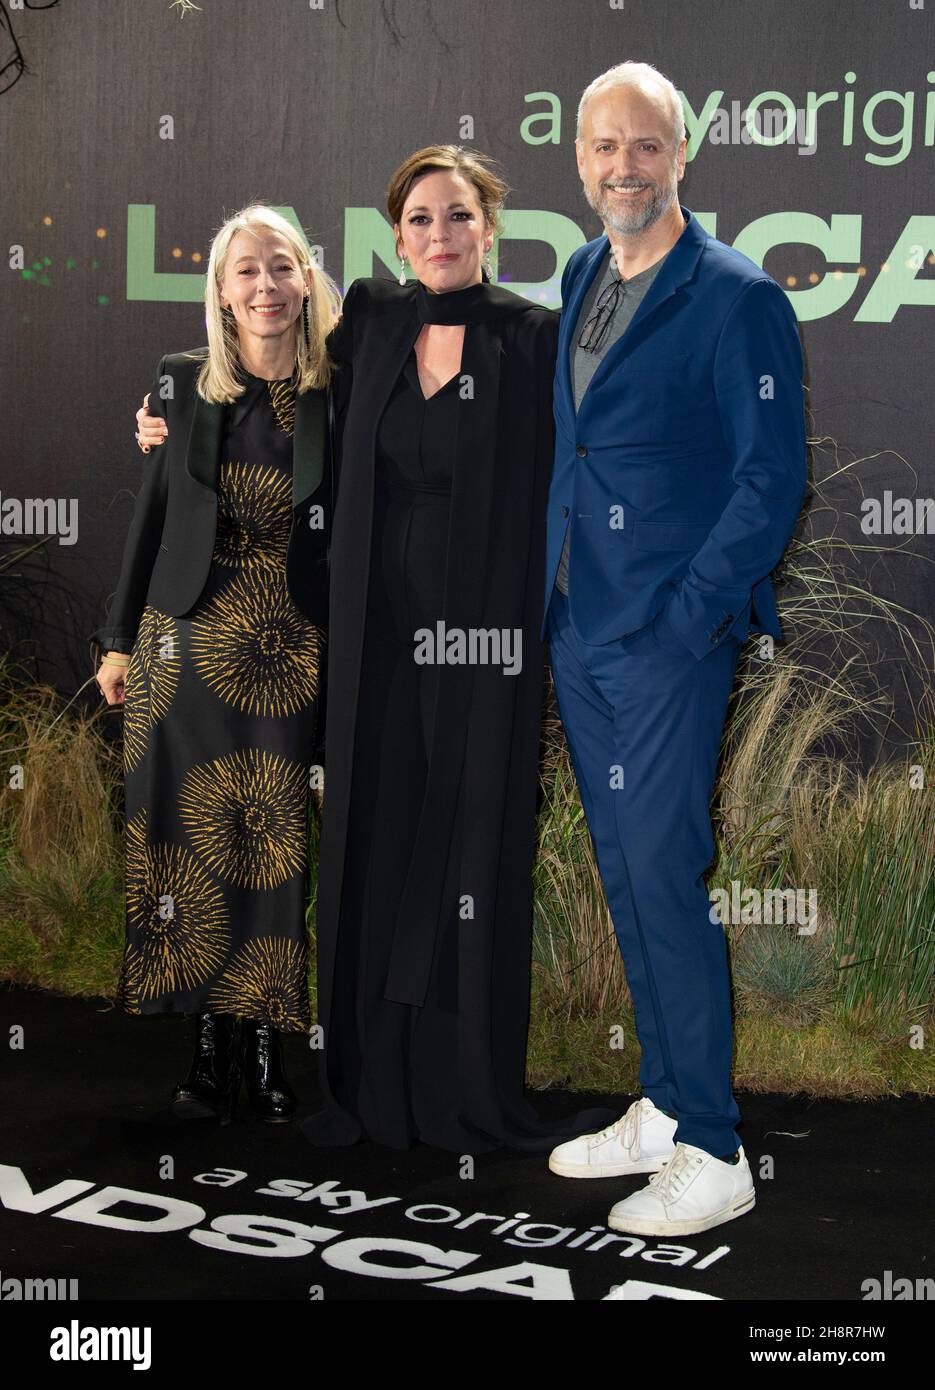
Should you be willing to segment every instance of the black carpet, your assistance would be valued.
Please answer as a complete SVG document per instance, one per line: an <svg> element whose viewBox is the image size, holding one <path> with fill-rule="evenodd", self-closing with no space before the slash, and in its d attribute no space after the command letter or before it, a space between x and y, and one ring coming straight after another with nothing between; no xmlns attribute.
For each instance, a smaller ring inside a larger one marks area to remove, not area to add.
<svg viewBox="0 0 935 1390"><path fill-rule="evenodd" d="M77 1298L85 1300L489 1300L602 1300L613 1286L628 1282L634 1298L680 1294L775 1304L827 1300L860 1301L862 1310L889 1315L892 1302L867 1303L865 1281L876 1279L891 1301L910 1279L915 1300L927 1297L921 1281L935 1275L931 1258L932 1099L915 1097L856 1103L773 1095L740 1095L743 1141L757 1185L757 1206L742 1218L676 1244L614 1236L604 1226L612 1202L646 1184L646 1178L575 1181L551 1175L544 1160L504 1150L475 1158L473 1175L462 1171L457 1156L423 1147L403 1153L370 1145L313 1150L293 1125L265 1126L243 1106L235 1124L223 1129L214 1121L179 1122L161 1107L189 1062L193 1024L178 1018L132 1019L104 1004L11 989L0 992L2 1139L1 1143L0 1280L75 1279ZM314 1107L316 1058L301 1037L286 1042L289 1074L308 1114ZM534 1104L555 1116L581 1105L571 1094L536 1093ZM802 1321L808 1309L773 1309L772 1321ZM168 1219L161 1202L174 1205L176 1229L159 1229ZM86 1185L43 1196L67 1180ZM98 1196L105 1187L133 1190L135 1201L118 1192ZM621 1113L632 1097L609 1100Z"/></svg>

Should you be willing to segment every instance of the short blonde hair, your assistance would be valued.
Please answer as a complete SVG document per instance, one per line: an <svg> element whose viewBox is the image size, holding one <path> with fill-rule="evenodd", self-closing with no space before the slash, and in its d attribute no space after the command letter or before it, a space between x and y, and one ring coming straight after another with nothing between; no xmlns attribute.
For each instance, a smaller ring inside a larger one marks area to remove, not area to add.
<svg viewBox="0 0 935 1390"><path fill-rule="evenodd" d="M659 90L671 124L674 144L677 148L685 137L684 113L680 97L673 83L651 64L643 62L626 61L607 70L592 81L582 94L578 107L576 133L578 140L582 138L584 112L587 104L593 97L608 90L625 87L642 88L646 85L652 84Z"/></svg>
<svg viewBox="0 0 935 1390"><path fill-rule="evenodd" d="M310 293L308 303L309 345L306 349L301 313L293 326L294 362L298 377L297 392L327 388L333 368L325 349L325 341L340 311L341 295L333 279L313 263L305 238L280 214L270 206L253 202L224 221L212 240L206 277L205 298L208 350L197 378L196 389L201 398L214 403L229 403L243 394L244 384L237 374L239 362L239 339L232 313L223 311L220 300L220 287L232 238L240 231L268 231L280 236L289 247L304 278L306 271L311 271Z"/></svg>

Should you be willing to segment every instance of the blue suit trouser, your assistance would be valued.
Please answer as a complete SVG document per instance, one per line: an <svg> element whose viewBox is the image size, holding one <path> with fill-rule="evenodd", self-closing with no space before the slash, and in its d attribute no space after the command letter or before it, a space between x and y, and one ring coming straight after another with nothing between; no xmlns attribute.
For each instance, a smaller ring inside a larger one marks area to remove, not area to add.
<svg viewBox="0 0 935 1390"><path fill-rule="evenodd" d="M631 996L641 1053L639 1078L642 1094L678 1117L675 1141L692 1144L720 1157L737 1150L740 1113L731 1090L732 1032L729 970L724 929L710 914L712 906L703 878L714 854L710 807L722 732L741 643L729 635L699 661L662 619L605 646L583 644L570 623L567 598L555 587L549 608L548 627L552 670L560 713Z"/></svg>

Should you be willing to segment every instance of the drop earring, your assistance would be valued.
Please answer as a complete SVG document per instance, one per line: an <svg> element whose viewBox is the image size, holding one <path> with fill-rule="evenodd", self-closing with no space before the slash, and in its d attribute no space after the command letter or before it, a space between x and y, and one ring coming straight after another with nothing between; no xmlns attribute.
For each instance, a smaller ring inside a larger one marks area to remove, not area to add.
<svg viewBox="0 0 935 1390"><path fill-rule="evenodd" d="M401 266L399 278L399 284L404 287L406 283L406 275L405 270L406 260L405 256L401 258Z"/></svg>
<svg viewBox="0 0 935 1390"><path fill-rule="evenodd" d="M308 313L309 294L305 294L303 298L303 306L302 311L304 336L306 351L310 352L310 341Z"/></svg>

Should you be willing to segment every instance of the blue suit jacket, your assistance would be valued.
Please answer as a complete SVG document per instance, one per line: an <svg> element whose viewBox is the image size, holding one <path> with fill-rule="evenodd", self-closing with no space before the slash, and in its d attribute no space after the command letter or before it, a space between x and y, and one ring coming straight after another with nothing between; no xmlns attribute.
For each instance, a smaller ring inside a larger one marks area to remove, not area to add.
<svg viewBox="0 0 935 1390"><path fill-rule="evenodd" d="M708 234L685 207L686 225L623 335L604 356L575 414L570 371L570 345L583 298L609 245L605 234L570 257L562 278L562 310L554 399L556 447L547 518L546 613L567 529L570 525L569 616L576 633L588 644L605 645L646 625L665 606L663 619L699 660L732 631L741 641L752 628L781 638L770 577L789 541L804 495L807 477L802 355L795 312L780 285L749 259Z"/></svg>

